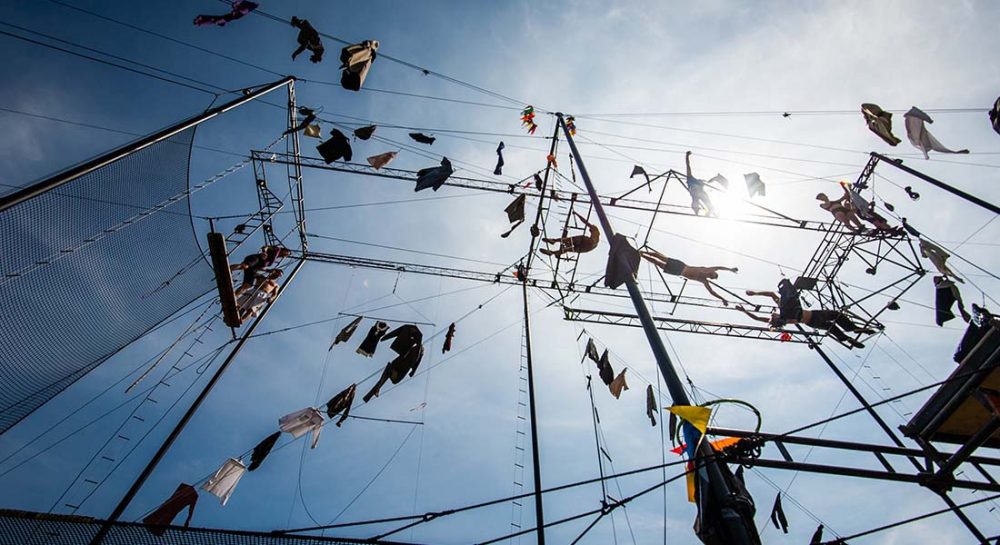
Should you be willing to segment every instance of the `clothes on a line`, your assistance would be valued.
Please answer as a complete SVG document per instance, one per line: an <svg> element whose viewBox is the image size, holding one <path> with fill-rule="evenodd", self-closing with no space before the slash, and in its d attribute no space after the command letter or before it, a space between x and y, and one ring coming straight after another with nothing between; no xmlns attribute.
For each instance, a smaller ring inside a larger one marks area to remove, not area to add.
<svg viewBox="0 0 1000 545"><path fill-rule="evenodd" d="M281 432L279 431L273 433L256 445L251 454L251 460L247 470L249 471L253 471L260 467L261 464L271 451L278 439L280 438Z"/></svg>
<svg viewBox="0 0 1000 545"><path fill-rule="evenodd" d="M314 449L318 442L321 433L324 420L321 413L316 409L312 407L308 407L286 415L279 418L279 427L282 431L290 434L296 439L308 433L312 433L312 441L310 447Z"/></svg>
<svg viewBox="0 0 1000 545"><path fill-rule="evenodd" d="M299 30L297 38L298 47L291 55L292 60L295 60L297 56L307 50L311 52L310 60L313 64L321 62L325 50L320 36L317 30L310 24L308 20L293 16L290 21L291 25Z"/></svg>
<svg viewBox="0 0 1000 545"><path fill-rule="evenodd" d="M388 324L382 321L377 321L370 329L365 338L355 352L366 357L372 357L376 350L380 341L389 329Z"/></svg>
<svg viewBox="0 0 1000 545"><path fill-rule="evenodd" d="M380 43L376 40L366 40L360 43L346 46L342 49L340 57L342 73L341 84L344 89L355 91L359 91L364 84L373 63L377 56L377 51Z"/></svg>
<svg viewBox="0 0 1000 545"><path fill-rule="evenodd" d="M414 133L409 133L409 137L415 141L421 143L431 145L435 142L436 138L429 136L416 132Z"/></svg>
<svg viewBox="0 0 1000 545"><path fill-rule="evenodd" d="M330 346L330 351L338 344L346 342L351 338L362 320L360 316L354 319L337 334L333 342Z"/></svg>
<svg viewBox="0 0 1000 545"><path fill-rule="evenodd" d="M326 405L326 411L328 418L333 419L336 415L341 414L340 419L336 422L336 426L340 427L344 421L348 418L350 410L354 400L356 391L356 384L351 384L328 401Z"/></svg>
<svg viewBox="0 0 1000 545"><path fill-rule="evenodd" d="M868 103L861 104L861 110L869 130L891 146L896 146L902 141L892 133L892 113L885 111L876 104Z"/></svg>
<svg viewBox="0 0 1000 545"><path fill-rule="evenodd" d="M200 488L220 499L221 505L225 506L229 500L238 483L247 470L241 461L230 457Z"/></svg>
<svg viewBox="0 0 1000 545"><path fill-rule="evenodd" d="M502 152L505 146L502 140L497 147L496 152L498 157L496 166L494 170L493 174L498 176L502 175L502 168L504 165L504 160Z"/></svg>
<svg viewBox="0 0 1000 545"><path fill-rule="evenodd" d="M325 163L329 164L341 159L348 162L351 161L353 154L349 139L338 129L331 129L331 138L317 146L317 150L323 159Z"/></svg>
<svg viewBox="0 0 1000 545"><path fill-rule="evenodd" d="M183 509L188 508L188 513L183 526L188 527L191 521L198 498L197 490L189 484L181 483L172 495L151 513L142 519L150 533L161 537L165 532L166 528Z"/></svg>
<svg viewBox="0 0 1000 545"><path fill-rule="evenodd" d="M212 26L210 25L224 26L229 22L240 19L258 7L257 3L247 0L237 0L232 3L231 11L225 14L219 15L197 15L192 23L197 26Z"/></svg>
<svg viewBox="0 0 1000 545"><path fill-rule="evenodd" d="M368 157L367 161L371 166L377 170L387 165L397 156L397 152L391 152L387 152L373 156Z"/></svg>
<svg viewBox="0 0 1000 545"><path fill-rule="evenodd" d="M948 148L939 142L927 129L926 124L934 123L930 116L918 108L914 106L903 116L908 138L912 145L922 152L925 159L930 159L928 151L936 151L941 153L960 154L969 154L969 149L953 150Z"/></svg>
<svg viewBox="0 0 1000 545"><path fill-rule="evenodd" d="M430 188L436 191L441 187L454 171L449 160L445 156L441 161L441 165L436 167L431 167L422 169L417 172L417 180L415 188L415 192Z"/></svg>

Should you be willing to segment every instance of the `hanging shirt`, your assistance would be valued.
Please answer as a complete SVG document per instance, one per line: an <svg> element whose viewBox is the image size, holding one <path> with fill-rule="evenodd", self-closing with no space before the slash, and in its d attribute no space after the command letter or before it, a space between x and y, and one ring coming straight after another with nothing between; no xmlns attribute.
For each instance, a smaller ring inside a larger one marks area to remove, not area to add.
<svg viewBox="0 0 1000 545"><path fill-rule="evenodd" d="M946 263L947 259L951 256L948 252L939 246L925 239L921 239L919 245L921 255L929 260L942 275L950 275L952 274Z"/></svg>
<svg viewBox="0 0 1000 545"><path fill-rule="evenodd" d="M240 460L229 458L201 487L201 489L220 498L221 504L225 506L238 483L247 470Z"/></svg>
<svg viewBox="0 0 1000 545"><path fill-rule="evenodd" d="M424 354L424 350L422 345L417 344L413 346L404 354L398 356L392 361L387 364L380 378L368 393L362 398L366 404L372 397L377 397L383 385L388 381L397 384L403 380L408 372L413 376Z"/></svg>
<svg viewBox="0 0 1000 545"><path fill-rule="evenodd" d="M614 380L614 372L612 367L608 358L608 352L606 349L602 354L598 362L599 376L604 384L610 387L610 386Z"/></svg>
<svg viewBox="0 0 1000 545"><path fill-rule="evenodd" d="M493 174L498 176L502 174L502 168L504 165L504 161L502 151L505 147L503 142L501 141L498 146L496 151L498 158L497 164L493 173Z"/></svg>
<svg viewBox="0 0 1000 545"><path fill-rule="evenodd" d="M372 357L376 350L379 342L388 330L388 326L385 322L379 321L371 327L371 328L365 338L360 345L356 352L366 357Z"/></svg>
<svg viewBox="0 0 1000 545"><path fill-rule="evenodd" d="M869 103L865 103L860 107L869 129L892 147L897 145L902 141L892 133L892 114L883 110L877 105Z"/></svg>
<svg viewBox="0 0 1000 545"><path fill-rule="evenodd" d="M630 389L629 388L626 382L625 375L627 368L623 368L618 375L614 379L609 386L609 388L612 394L616 399L620 398L622 391Z"/></svg>
<svg viewBox="0 0 1000 545"><path fill-rule="evenodd" d="M236 0L232 5L231 11L223 15L198 15L194 20L193 24L197 26L208 26L212 25L223 26L227 23L241 18L258 7L258 4L248 0Z"/></svg>
<svg viewBox="0 0 1000 545"><path fill-rule="evenodd" d="M589 357L594 363L600 365L600 357L597 351L596 346L592 338L588 338L587 344L585 350L585 357Z"/></svg>
<svg viewBox="0 0 1000 545"><path fill-rule="evenodd" d="M625 236L617 232L612 239L604 282L605 286L614 289L619 287L626 282L628 278L636 279L641 259L639 251L633 247Z"/></svg>
<svg viewBox="0 0 1000 545"><path fill-rule="evenodd" d="M415 188L415 192L430 188L436 191L440 188L453 172L450 161L446 157L441 160L441 166L422 169L417 172L417 182Z"/></svg>
<svg viewBox="0 0 1000 545"><path fill-rule="evenodd" d="M170 525L175 517L187 506L189 512L183 526L187 528L190 523L198 497L197 489L182 482L171 496L155 510L143 519L143 523L148 526L149 532L157 536L162 536L166 530L166 526Z"/></svg>
<svg viewBox="0 0 1000 545"><path fill-rule="evenodd" d="M502 234L501 233L501 238L507 238L525 219L525 211L526 195L522 194L515 198L504 210L506 212L509 222L512 224L509 230Z"/></svg>
<svg viewBox="0 0 1000 545"><path fill-rule="evenodd" d="M758 173L754 172L748 174L744 174L744 176L748 192L750 199L757 195L766 196L766 188L764 183L762 182Z"/></svg>
<svg viewBox="0 0 1000 545"><path fill-rule="evenodd" d="M342 158L349 162L352 158L352 151L349 140L343 133L336 129L332 129L330 139L320 144L316 149L323 158L325 163L329 164Z"/></svg>
<svg viewBox="0 0 1000 545"><path fill-rule="evenodd" d="M999 96L992 108L989 112L989 117L994 131L1000 134L1000 98Z"/></svg>
<svg viewBox="0 0 1000 545"><path fill-rule="evenodd" d="M397 156L397 152L387 152L377 155L368 157L367 161L370 165L376 169L380 169L388 164Z"/></svg>
<svg viewBox="0 0 1000 545"><path fill-rule="evenodd" d="M954 304L959 298L959 292L955 283L946 277L942 276L935 276L933 280L935 288L935 321L938 326L943 326L944 323L955 318L952 308Z"/></svg>
<svg viewBox="0 0 1000 545"><path fill-rule="evenodd" d="M925 159L929 159L928 151L936 151L941 153L962 154L969 154L969 149L955 150L951 150L940 143L927 129L925 123L934 123L929 115L914 106L904 116L905 125L908 138L912 145L918 149L923 153Z"/></svg>
<svg viewBox="0 0 1000 545"><path fill-rule="evenodd" d="M251 454L251 462L247 469L249 471L253 471L257 469L268 455L279 438L282 432L274 432L255 446Z"/></svg>
<svg viewBox="0 0 1000 545"><path fill-rule="evenodd" d="M380 43L376 40L367 40L358 44L350 45L343 48L340 56L342 72L341 84L344 89L355 91L360 90L377 55L376 52Z"/></svg>
<svg viewBox="0 0 1000 545"><path fill-rule="evenodd" d="M311 448L315 448L319 439L324 421L321 413L313 407L308 407L284 416L279 419L279 428L284 432L289 433L296 439L308 433L312 432L312 439Z"/></svg>
<svg viewBox="0 0 1000 545"><path fill-rule="evenodd" d="M452 347L452 343L455 335L456 329L456 323L451 323L446 333L445 340L442 349L442 353L446 353L450 351Z"/></svg>
<svg viewBox="0 0 1000 545"><path fill-rule="evenodd" d="M362 320L362 317L357 317L340 331L333 342L330 346L330 351L336 345L348 341L354 333L358 326Z"/></svg>
<svg viewBox="0 0 1000 545"><path fill-rule="evenodd" d="M353 133L356 138L363 140L369 140L375 131L377 127L376 125L372 125L368 126L355 129Z"/></svg>
<svg viewBox="0 0 1000 545"><path fill-rule="evenodd" d="M415 141L419 143L425 144L432 145L436 139L435 137L428 136L421 133L409 133L409 137Z"/></svg>
<svg viewBox="0 0 1000 545"><path fill-rule="evenodd" d="M327 416L332 419L339 413L343 413L340 418L336 423L339 428L348 417L350 410L354 400L356 391L356 384L349 385L349 387L337 394L327 402L326 407Z"/></svg>
<svg viewBox="0 0 1000 545"><path fill-rule="evenodd" d="M394 340L389 347L399 355L405 355L414 346L422 345L422 333L417 326L410 324L405 324L384 335L381 340L381 343L391 339Z"/></svg>
<svg viewBox="0 0 1000 545"><path fill-rule="evenodd" d="M655 416L657 411L657 407L652 385L647 385L646 394L646 413L651 422L651 425L655 427L657 424Z"/></svg>

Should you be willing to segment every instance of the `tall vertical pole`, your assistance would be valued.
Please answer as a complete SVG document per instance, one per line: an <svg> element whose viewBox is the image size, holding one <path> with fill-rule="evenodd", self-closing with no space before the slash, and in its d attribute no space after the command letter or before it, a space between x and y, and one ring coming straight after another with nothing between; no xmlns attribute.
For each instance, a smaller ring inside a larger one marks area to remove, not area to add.
<svg viewBox="0 0 1000 545"><path fill-rule="evenodd" d="M721 523L731 545L752 545L761 543L755 527L748 527L739 515L729 505L728 499L733 495L727 484L710 447L707 442L702 441L699 446L699 453L706 460L704 467L708 475L709 491L723 511ZM625 275L627 289L659 368L663 375L674 405L691 405L679 376L674 368L646 304L639 290L636 279L630 275ZM605 235L610 242L615 234L573 139L565 123L562 113L557 113L558 122L570 147Z"/></svg>
<svg viewBox="0 0 1000 545"><path fill-rule="evenodd" d="M112 526L120 517L191 419L197 410L248 340L294 278L306 260L301 258L296 264L287 278L282 284L276 294L274 300L267 304L261 313L243 333L233 348L206 385L182 417L135 481L117 505L90 543L90 545L100 545L106 537Z"/></svg>

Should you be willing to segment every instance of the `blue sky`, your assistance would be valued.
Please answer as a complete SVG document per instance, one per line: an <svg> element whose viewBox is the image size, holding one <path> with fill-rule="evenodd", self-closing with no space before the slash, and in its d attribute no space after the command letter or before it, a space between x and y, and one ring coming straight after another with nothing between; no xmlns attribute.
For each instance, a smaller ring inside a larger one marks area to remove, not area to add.
<svg viewBox="0 0 1000 545"><path fill-rule="evenodd" d="M686 149L700 178L723 173L742 197L742 174L758 171L769 189L761 203L796 217L826 221L813 196L857 175L871 151L885 152L993 203L1000 199L1000 141L983 112L935 113L931 132L947 146L971 149L971 155L921 157L905 140L902 113L909 109L988 108L1000 92L995 2L702 2L698 4L643 2L262 2L262 9L279 17L307 17L319 30L350 40L379 39L383 53L546 109L577 115L580 150L601 194L623 193L634 162L654 171L682 168ZM338 522L439 510L512 494L520 338L520 290L466 282L308 263L260 330L272 331L349 312L434 323L427 335L495 297L459 325L454 352L442 357L438 338L430 345L419 374L355 411L361 416L422 421L422 426L355 420L325 430L315 451L295 442L273 453L260 470L246 476L225 508L203 494L194 525L263 530L326 523L345 510ZM257 15L221 28L194 28L191 18L226 7L212 0L147 3L65 0L80 7L272 70L305 78L295 87L300 103L323 108L323 117L346 123L377 122L377 136L409 144L404 126L488 133L455 135L439 131L433 147L403 149L393 166L418 170L449 156L461 175L491 178L497 140L505 140L505 182L543 169L548 140L523 137L517 110L450 103L365 90L356 94L315 81L338 81L338 44L326 39L326 61L291 60L295 30ZM252 339L128 510L125 519L138 519L183 482L199 480L276 429L277 417L325 399L382 368L386 355L364 360L349 345L326 351L343 320ZM409 183L306 170L306 203L311 208L417 199L407 203L314 211L308 215L309 231L331 237L461 257L456 259L322 239L310 241L315 250L491 271L517 260L528 246L525 226L504 240L506 196L450 188L414 195ZM1 36L0 107L143 135L205 108L215 97ZM165 347L187 325L181 320L120 354L0 438L3 459L61 419L60 426L0 465L1 506L68 513L56 500L129 413L129 404L51 448L44 447L128 399L120 385L81 410L77 408ZM671 354L697 387L698 398L733 397L758 406L768 431L783 431L857 406L814 353L799 345L670 333ZM576 325L537 293L531 295L543 482L550 486L597 476L593 430ZM932 493L912 486L761 470L747 474L762 528L777 487L788 490L789 536L763 529L766 543L806 543L819 518L841 536L941 507ZM823 345L872 401L947 377L962 324L933 325L933 290L929 274L906 295L901 310L887 317L887 335L857 351ZM818 234L666 215L658 219L650 243L690 264L739 266L740 274L719 279L730 290L769 288L804 267L820 239ZM42 0L7 2L3 21L229 89L269 82L276 76ZM619 401L595 391L604 439L618 472L661 461L660 427L650 428L644 413L644 381L656 380L656 368L640 330L594 326L586 329L613 352L615 369L627 363L631 388ZM997 270L998 227L990 213L883 166L875 190L920 229L985 269ZM21 185L132 139L127 135L0 111L3 184ZM694 513L680 481L637 500L589 533L584 543L632 542L655 543L697 543L690 528ZM243 154L271 143L284 127L281 109L256 103L204 125L197 133L191 180L202 180L241 160L205 147ZM431 523L393 537L416 542L465 543L508 533L512 506L505 504ZM520 107L379 58L365 87ZM175 408L77 513L105 516L181 413ZM255 201L252 172L247 167L195 196L195 214L220 216L250 212ZM953 517L941 516L857 542L967 544L968 534ZM554 519L599 507L600 486L592 485L546 499L546 517ZM905 142L892 149L869 132L857 110L864 101L895 111L894 130ZM822 437L886 443L867 417L858 415L827 426ZM997 281L956 260L967 304L997 293ZM859 293L890 275L866 276L860 263L848 263L840 278ZM918 395L879 411L893 425L903 424L924 398ZM1000 533L1000 511L987 504L968 511L989 535ZM644 236L643 216L615 210L611 222L628 236ZM732 312L680 307L680 318L748 322ZM800 111L851 111L818 115L676 115L685 112ZM874 461L800 450L796 458L874 467ZM580 274L599 278L605 263L604 247L581 259ZM355 160L398 148L390 142L356 142ZM550 530L552 543L570 542L587 522L580 521ZM657 482L658 473L617 482L625 496ZM750 425L738 409L719 412L719 425ZM586 305L626 311L625 300L590 299ZM687 195L676 185L667 188L667 201L684 206ZM342 535L368 537L392 526L345 530ZM283 169L271 166L267 174L284 196ZM538 135L551 135L553 118L540 113ZM911 202L897 185L913 185L923 197ZM570 177L566 145L558 152L561 172ZM172 382L185 389L197 376L190 370ZM160 394L185 408L192 396ZM351 503L398 448L394 461ZM530 500L525 503L523 526L533 524ZM642 284L659 278L643 265ZM619 113L671 113L675 115L602 116ZM285 216L277 231L291 229Z"/></svg>

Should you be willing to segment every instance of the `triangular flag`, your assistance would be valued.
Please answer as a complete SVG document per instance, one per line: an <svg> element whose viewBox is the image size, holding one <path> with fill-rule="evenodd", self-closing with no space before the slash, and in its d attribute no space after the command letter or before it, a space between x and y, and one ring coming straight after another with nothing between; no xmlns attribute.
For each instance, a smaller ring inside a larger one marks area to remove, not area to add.
<svg viewBox="0 0 1000 545"><path fill-rule="evenodd" d="M698 406L678 406L676 405L668 408L669 411L692 425L698 430L703 433L707 432L708 423L711 412L710 408Z"/></svg>

